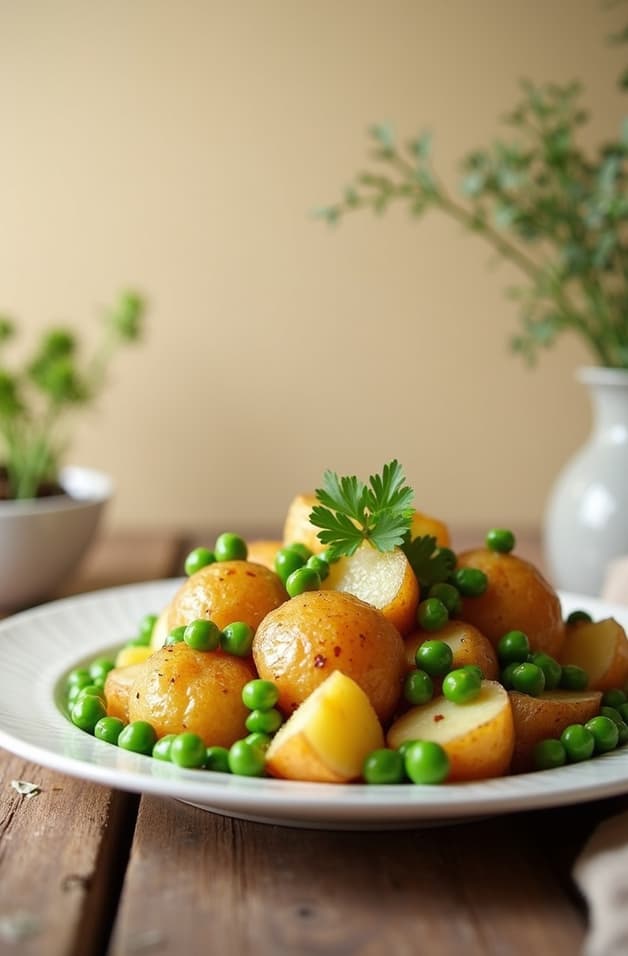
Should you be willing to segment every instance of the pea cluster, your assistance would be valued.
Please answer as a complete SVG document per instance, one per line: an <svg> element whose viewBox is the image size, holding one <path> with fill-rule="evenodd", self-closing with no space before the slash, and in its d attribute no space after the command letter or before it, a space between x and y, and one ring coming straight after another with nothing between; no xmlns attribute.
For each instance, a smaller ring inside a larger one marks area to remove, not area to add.
<svg viewBox="0 0 628 956"><path fill-rule="evenodd" d="M283 723L283 717L275 707L279 695L276 686L270 681L256 679L247 683L242 690L242 700L250 712L244 723L249 735L237 741L229 748L218 746L206 747L200 736L194 733L169 734L159 739L150 723L140 720L125 724L120 718L107 716L104 695L104 681L108 672L115 665L109 660L100 657L87 668L77 668L68 675L67 697L72 723L101 740L126 750L169 762L186 769L203 769L245 776L263 776L265 769L265 753L273 735Z"/></svg>
<svg viewBox="0 0 628 956"><path fill-rule="evenodd" d="M275 571L281 579L290 597L294 597L304 592L320 589L322 581L326 579L329 573L329 563L324 554L314 555L303 543L294 543L278 549L275 559Z"/></svg>
<svg viewBox="0 0 628 956"><path fill-rule="evenodd" d="M187 624L172 628L165 641L166 646L184 642L193 650L204 652L214 651L219 648L225 652L240 657L246 657L250 655L254 633L250 625L241 621L232 622L221 630L212 620L198 619Z"/></svg>
<svg viewBox="0 0 628 956"><path fill-rule="evenodd" d="M248 553L246 541L240 536L231 532L223 532L216 540L213 550L203 547L198 547L191 551L186 558L184 564L185 573L189 576L205 567L218 561L246 560Z"/></svg>
<svg viewBox="0 0 628 956"><path fill-rule="evenodd" d="M462 597L478 597L486 591L488 584L488 576L479 568L456 568L456 556L449 548L440 548L439 553L447 553L450 557L450 562L453 569L449 575L447 581L438 581L430 586L426 598L419 603L417 611L417 622L423 630L435 632L442 629L447 623L449 619L457 617L462 610Z"/></svg>

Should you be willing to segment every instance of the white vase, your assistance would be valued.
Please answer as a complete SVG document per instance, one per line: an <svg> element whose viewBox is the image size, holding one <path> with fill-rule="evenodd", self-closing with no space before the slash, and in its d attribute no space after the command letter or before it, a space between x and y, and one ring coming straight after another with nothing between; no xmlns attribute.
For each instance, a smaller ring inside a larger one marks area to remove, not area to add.
<svg viewBox="0 0 628 956"><path fill-rule="evenodd" d="M609 562L620 556L628 555L628 370L586 366L578 371L577 379L589 388L593 407L593 428L586 443L565 466L552 489L545 518L544 534L545 555L553 584L565 590L588 595L599 595L603 585Z"/></svg>

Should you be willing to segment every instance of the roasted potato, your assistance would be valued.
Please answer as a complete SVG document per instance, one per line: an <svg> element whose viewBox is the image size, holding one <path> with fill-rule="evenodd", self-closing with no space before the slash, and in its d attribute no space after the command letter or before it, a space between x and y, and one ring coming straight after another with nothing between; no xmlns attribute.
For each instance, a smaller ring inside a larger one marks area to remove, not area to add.
<svg viewBox="0 0 628 956"><path fill-rule="evenodd" d="M465 552L458 556L458 566L479 568L488 576L488 587L485 593L477 597L464 598L461 617L472 624L496 646L502 636L510 630L520 630L527 634L532 651L542 651L559 659L565 635L560 601L555 591L536 568L529 562L512 554L505 554L482 548Z"/></svg>
<svg viewBox="0 0 628 956"><path fill-rule="evenodd" d="M198 734L207 746L217 745L227 747L246 735L245 720L249 712L242 701L242 687L255 677L253 669L242 659L220 652L198 652L182 642L164 647L157 651L143 664L129 690L128 717L130 721L145 720L153 726L159 738L171 733L177 734L187 731Z"/></svg>
<svg viewBox="0 0 628 956"><path fill-rule="evenodd" d="M247 543L248 553L247 560L264 566L273 571L275 570L275 557L277 552L283 545L282 541L274 540L260 540L251 541Z"/></svg>
<svg viewBox="0 0 628 956"><path fill-rule="evenodd" d="M288 545L299 542L304 544L315 554L322 552L325 548L317 537L319 529L310 523L309 516L313 508L318 502L314 493L304 493L296 496L292 501L289 506L284 525L283 534L283 545Z"/></svg>
<svg viewBox="0 0 628 956"><path fill-rule="evenodd" d="M407 668L412 669L416 667L415 657L418 647L427 640L437 639L449 644L453 654L452 670L467 665L476 665L480 667L486 680L496 680L499 676L499 665L496 652L491 642L472 625L465 621L451 620L436 633L419 630L412 633L404 641Z"/></svg>
<svg viewBox="0 0 628 956"><path fill-rule="evenodd" d="M442 697L437 697L427 704L415 707L396 720L387 734L388 747L398 748L404 741L422 739L439 743L446 751L450 761L449 781L475 780L503 775L509 769L514 745L514 733L512 712L508 694L500 683L484 680L478 697L462 706Z"/></svg>
<svg viewBox="0 0 628 956"><path fill-rule="evenodd" d="M435 537L439 547L449 547L451 543L449 530L446 524L435 518L416 510L412 519L410 531L412 539L429 535Z"/></svg>
<svg viewBox="0 0 628 956"><path fill-rule="evenodd" d="M407 634L415 626L417 608L419 600L419 584L404 552L398 548L384 553L365 543L351 557L344 557L331 565L329 574L322 585L323 589L347 592L374 606L403 634Z"/></svg>
<svg viewBox="0 0 628 956"><path fill-rule="evenodd" d="M253 640L253 657L260 677L273 681L280 691L279 706L286 714L291 714L335 669L350 677L364 690L380 720L385 722L392 716L400 696L405 671L403 641L397 629L386 620L381 612L350 594L334 591L313 591L304 593L288 601L268 614L261 623Z"/></svg>
<svg viewBox="0 0 628 956"><path fill-rule="evenodd" d="M601 692L589 691L579 692L560 690L544 692L539 698L514 691L509 692L513 714L515 737L515 743L511 768L513 773L533 770L533 753L535 745L546 738L558 738L566 727L574 723L585 723L599 712L601 697Z"/></svg>
<svg viewBox="0 0 628 956"><path fill-rule="evenodd" d="M129 718L129 696L130 688L141 672L146 663L146 661L128 665L116 667L108 673L105 682L104 690L106 706L108 716L116 717L128 724Z"/></svg>
<svg viewBox="0 0 628 956"><path fill-rule="evenodd" d="M236 621L243 621L255 629L266 614L286 601L288 596L278 575L262 565L247 561L235 560L214 563L202 568L188 578L172 600L168 615L168 630L198 619L211 619L220 629Z"/></svg>
<svg viewBox="0 0 628 956"><path fill-rule="evenodd" d="M566 626L566 638L562 649L561 660L562 664L574 664L584 669L588 676L588 688L602 691L617 688L623 688L628 678L628 639L624 629L613 617L592 623L579 623Z"/></svg>

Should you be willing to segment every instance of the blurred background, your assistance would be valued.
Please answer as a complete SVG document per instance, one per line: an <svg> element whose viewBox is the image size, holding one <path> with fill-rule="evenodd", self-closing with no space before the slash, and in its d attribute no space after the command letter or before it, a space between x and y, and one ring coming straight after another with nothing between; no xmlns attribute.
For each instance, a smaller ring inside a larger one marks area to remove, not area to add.
<svg viewBox="0 0 628 956"><path fill-rule="evenodd" d="M54 319L80 324L89 342L100 310L124 287L138 288L151 302L146 339L119 356L98 409L83 416L68 459L109 471L118 485L109 526L278 528L294 492L315 487L325 468L366 476L394 456L403 463L421 509L463 526L508 524L520 529L538 527L553 477L590 428L589 402L573 371L591 360L580 343L565 337L531 370L509 351L509 338L517 329L517 309L503 292L517 277L511 267L496 264L492 250L437 212L416 223L400 208L381 218L357 212L334 230L311 216L315 208L335 201L356 172L366 166L368 125L385 120L404 136L433 130L435 164L455 192L461 155L501 134L499 119L518 101L518 80L583 80L592 117L582 136L593 144L616 132L623 109L616 81L624 51L605 42L624 14L593 0L292 0L184 0L111 0L106 5L74 0L0 2L0 113L4 125L0 158L0 309L21 320L31 335Z"/></svg>

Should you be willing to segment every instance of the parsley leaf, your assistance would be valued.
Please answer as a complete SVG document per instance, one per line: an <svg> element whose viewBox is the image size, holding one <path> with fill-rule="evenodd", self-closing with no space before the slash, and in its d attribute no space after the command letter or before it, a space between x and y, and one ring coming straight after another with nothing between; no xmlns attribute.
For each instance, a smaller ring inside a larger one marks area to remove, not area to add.
<svg viewBox="0 0 628 956"><path fill-rule="evenodd" d="M426 535L405 542L403 546L404 551L422 588L426 588L436 583L446 580L455 567L455 557L449 549L442 550L438 547L436 537Z"/></svg>
<svg viewBox="0 0 628 956"><path fill-rule="evenodd" d="M309 517L311 523L322 530L318 532L318 538L325 547L330 560L336 560L342 556L351 556L365 540L381 551L389 551L403 544L409 531L414 510L412 506L413 492L405 483L405 476L402 468L395 459L384 466L381 474L370 476L368 486L355 476L340 477L332 471L325 471L323 478L323 487L316 490L316 496L320 504L314 507Z"/></svg>

